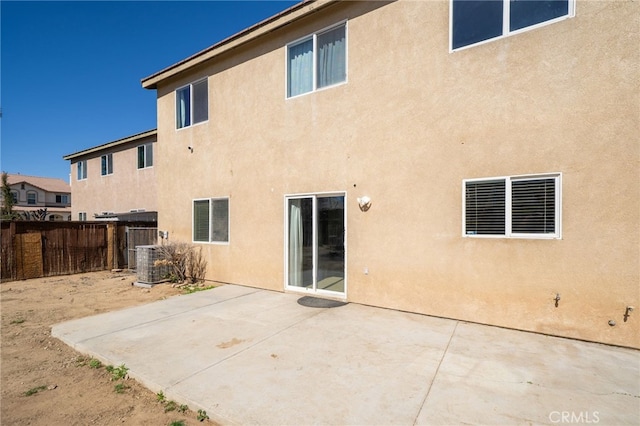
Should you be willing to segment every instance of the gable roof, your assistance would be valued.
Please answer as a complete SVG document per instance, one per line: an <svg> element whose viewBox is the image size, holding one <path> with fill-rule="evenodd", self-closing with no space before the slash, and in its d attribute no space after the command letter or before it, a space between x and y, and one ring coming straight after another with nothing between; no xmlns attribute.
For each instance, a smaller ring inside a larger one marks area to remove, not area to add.
<svg viewBox="0 0 640 426"><path fill-rule="evenodd" d="M175 76L195 66L266 34L291 23L303 17L320 10L327 6L338 2L340 0L304 0L287 9L233 35L203 50L152 75L141 80L142 88L151 89L157 89L157 84L162 81Z"/></svg>
<svg viewBox="0 0 640 426"><path fill-rule="evenodd" d="M54 178L40 177L17 174L7 174L7 181L10 186L22 183L25 183L48 192L63 193L71 193L71 186L63 180L58 178Z"/></svg>
<svg viewBox="0 0 640 426"><path fill-rule="evenodd" d="M133 135L120 139L100 145L93 147L74 153L63 156L63 160L70 160L88 154L115 147L129 142L133 142L157 135L157 129L153 129L144 132Z"/></svg>

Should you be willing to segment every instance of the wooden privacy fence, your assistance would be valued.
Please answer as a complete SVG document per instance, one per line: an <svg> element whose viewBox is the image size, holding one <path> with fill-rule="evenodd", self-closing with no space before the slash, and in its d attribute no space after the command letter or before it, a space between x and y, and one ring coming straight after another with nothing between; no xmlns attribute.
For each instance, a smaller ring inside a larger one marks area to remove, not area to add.
<svg viewBox="0 0 640 426"><path fill-rule="evenodd" d="M149 227L150 223L110 222L47 222L25 221L9 221L1 223L1 280L8 281L95 271L127 267L127 231L130 226ZM145 244L153 244L155 240L141 242Z"/></svg>

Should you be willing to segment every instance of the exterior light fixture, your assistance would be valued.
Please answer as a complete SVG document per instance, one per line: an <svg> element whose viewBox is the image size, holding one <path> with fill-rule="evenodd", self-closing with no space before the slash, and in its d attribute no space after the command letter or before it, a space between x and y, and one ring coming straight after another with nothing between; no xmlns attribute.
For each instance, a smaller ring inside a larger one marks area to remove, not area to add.
<svg viewBox="0 0 640 426"><path fill-rule="evenodd" d="M364 197L357 198L360 210L364 212L368 211L371 206L371 201L370 197L366 196L362 196Z"/></svg>

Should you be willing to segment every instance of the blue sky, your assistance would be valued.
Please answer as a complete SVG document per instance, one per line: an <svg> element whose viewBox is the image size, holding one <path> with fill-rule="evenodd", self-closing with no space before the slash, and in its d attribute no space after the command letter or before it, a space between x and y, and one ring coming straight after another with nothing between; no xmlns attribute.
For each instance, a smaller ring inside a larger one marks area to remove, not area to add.
<svg viewBox="0 0 640 426"><path fill-rule="evenodd" d="M65 155L151 129L156 127L156 91L141 88L142 79L297 3L293 1L115 1L104 2L84 1L58 2L4 1L0 1L1 27L0 99L2 110L0 133L1 138L0 169L9 173L60 178L69 181L69 162L61 159Z"/></svg>

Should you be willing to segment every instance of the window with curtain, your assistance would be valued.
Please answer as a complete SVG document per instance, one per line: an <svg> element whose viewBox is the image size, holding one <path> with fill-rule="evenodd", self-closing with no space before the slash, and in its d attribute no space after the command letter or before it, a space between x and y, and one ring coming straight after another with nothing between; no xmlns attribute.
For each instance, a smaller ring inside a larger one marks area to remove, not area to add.
<svg viewBox="0 0 640 426"><path fill-rule="evenodd" d="M526 177L525 176L467 180L463 183L464 199L464 236L493 236L527 238L560 238L560 174Z"/></svg>
<svg viewBox="0 0 640 426"><path fill-rule="evenodd" d="M451 50L454 50L510 35L514 33L533 28L574 16L575 0L451 0L450 13L451 24L450 43Z"/></svg>
<svg viewBox="0 0 640 426"><path fill-rule="evenodd" d="M198 81L183 87L176 90L176 128L180 129L186 127L208 120L208 81L205 77L205 79Z"/></svg>
<svg viewBox="0 0 640 426"><path fill-rule="evenodd" d="M77 161L77 180L82 180L87 178L87 160Z"/></svg>
<svg viewBox="0 0 640 426"><path fill-rule="evenodd" d="M314 91L318 89L346 82L346 23L311 35L299 41L290 44L287 48L287 97L291 97Z"/></svg>
<svg viewBox="0 0 640 426"><path fill-rule="evenodd" d="M153 166L153 143L138 146L138 159L137 157L138 169L146 168Z"/></svg>
<svg viewBox="0 0 640 426"><path fill-rule="evenodd" d="M229 198L213 198L215 199L194 200L193 205L193 242L208 242L227 243L229 240Z"/></svg>
<svg viewBox="0 0 640 426"><path fill-rule="evenodd" d="M101 156L101 174L102 176L109 175L113 173L113 155L112 153Z"/></svg>

